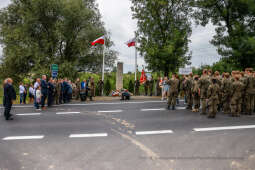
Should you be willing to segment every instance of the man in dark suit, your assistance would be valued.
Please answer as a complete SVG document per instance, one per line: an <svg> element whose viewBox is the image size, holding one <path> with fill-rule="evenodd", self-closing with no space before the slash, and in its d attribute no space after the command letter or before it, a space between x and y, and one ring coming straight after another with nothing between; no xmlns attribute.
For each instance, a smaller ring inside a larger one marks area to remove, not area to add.
<svg viewBox="0 0 255 170"><path fill-rule="evenodd" d="M4 83L4 93L3 104L5 109L4 110L4 115L6 120L13 120L12 115L10 113L13 101L14 100L16 100L16 93L12 85L12 81L13 82L11 78L7 78Z"/></svg>
<svg viewBox="0 0 255 170"><path fill-rule="evenodd" d="M46 81L47 78L46 75L44 75L42 76L41 87L41 95L42 93L41 101L42 109L45 110L46 109L45 106L45 100L47 99L48 91L48 83Z"/></svg>

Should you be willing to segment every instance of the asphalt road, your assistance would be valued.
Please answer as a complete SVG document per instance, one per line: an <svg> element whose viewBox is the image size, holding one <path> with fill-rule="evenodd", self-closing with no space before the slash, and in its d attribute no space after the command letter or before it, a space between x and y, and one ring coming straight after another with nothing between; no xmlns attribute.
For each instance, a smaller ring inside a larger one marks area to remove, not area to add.
<svg viewBox="0 0 255 170"><path fill-rule="evenodd" d="M120 170L227 170L234 169L243 170L255 170L255 116L243 116L239 118L235 118L219 113L215 119L208 119L198 113L193 113L184 109L183 101L175 111L169 111L165 109L166 105L164 102L148 100L144 101L138 101L132 100L128 102L115 101L73 104L57 106L50 108L45 111L36 111L29 105L17 105L12 112L15 116L15 120L6 122L1 114L0 121L0 170Z"/></svg>

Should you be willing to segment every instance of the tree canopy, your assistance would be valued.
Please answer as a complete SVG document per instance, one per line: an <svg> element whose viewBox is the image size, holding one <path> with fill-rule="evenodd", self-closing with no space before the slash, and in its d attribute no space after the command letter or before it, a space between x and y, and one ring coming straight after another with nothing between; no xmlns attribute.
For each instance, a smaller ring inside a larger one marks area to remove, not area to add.
<svg viewBox="0 0 255 170"><path fill-rule="evenodd" d="M155 71L163 71L166 75L171 71L177 71L178 68L187 64L188 64L191 57L191 53L189 51L188 45L192 30L189 15L192 9L189 4L189 0L132 0L132 5L131 9L133 13L133 18L138 20L138 29L136 33L137 39L140 45L138 49L148 65L148 69Z"/></svg>
<svg viewBox="0 0 255 170"><path fill-rule="evenodd" d="M235 67L243 69L249 67L255 67L255 10L255 1L253 0L194 0L193 4L195 8L194 17L198 23L204 26L211 21L216 27L216 34L211 41L212 44L216 46L220 55L224 58L224 62L231 63Z"/></svg>
<svg viewBox="0 0 255 170"><path fill-rule="evenodd" d="M103 35L107 35L106 46L106 67L111 68L117 58L117 52L109 49L113 44L110 40L109 33L106 32L97 6L94 0L12 0L10 5L0 11L0 41L3 47L3 56L1 66L1 76L5 77L9 76L19 80L28 75L45 74L49 74L51 64L58 64L60 76L67 76L71 78L75 78L78 71L83 71L100 72L102 60L102 47L91 47L90 42Z"/></svg>

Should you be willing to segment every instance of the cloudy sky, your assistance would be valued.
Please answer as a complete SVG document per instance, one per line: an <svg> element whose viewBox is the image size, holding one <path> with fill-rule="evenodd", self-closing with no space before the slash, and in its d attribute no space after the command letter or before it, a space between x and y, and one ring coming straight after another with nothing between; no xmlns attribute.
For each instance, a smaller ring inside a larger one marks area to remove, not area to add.
<svg viewBox="0 0 255 170"><path fill-rule="evenodd" d="M124 63L124 72L134 71L135 56L135 52L134 48L128 48L124 43L130 39L134 37L134 32L137 28L135 20L132 20L132 15L130 7L132 3L128 0L121 0L97 0L98 5L103 18L101 19L104 21L107 31L111 32L111 37L115 45L113 48L114 49L119 52L118 60ZM197 67L203 64L211 64L219 59L216 50L209 42L212 38L215 33L213 25L208 25L207 27L193 26L193 32L191 38L190 49L193 53L191 63L192 61L192 65ZM10 0L0 0L0 8L6 7L10 2ZM146 65L142 57L138 56L138 62L139 68L142 68L142 65ZM0 47L0 57L2 54L2 50Z"/></svg>

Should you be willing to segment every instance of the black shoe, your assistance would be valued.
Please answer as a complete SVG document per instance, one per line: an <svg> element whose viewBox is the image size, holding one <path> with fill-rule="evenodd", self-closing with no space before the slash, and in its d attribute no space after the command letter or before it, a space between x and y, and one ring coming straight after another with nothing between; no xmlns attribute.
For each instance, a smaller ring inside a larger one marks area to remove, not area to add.
<svg viewBox="0 0 255 170"><path fill-rule="evenodd" d="M172 106L172 110L175 110L175 108L176 107Z"/></svg>
<svg viewBox="0 0 255 170"><path fill-rule="evenodd" d="M9 116L11 117L6 118L7 122L9 120L13 120L13 117Z"/></svg>
<svg viewBox="0 0 255 170"><path fill-rule="evenodd" d="M170 110L170 106L167 106L167 110Z"/></svg>

